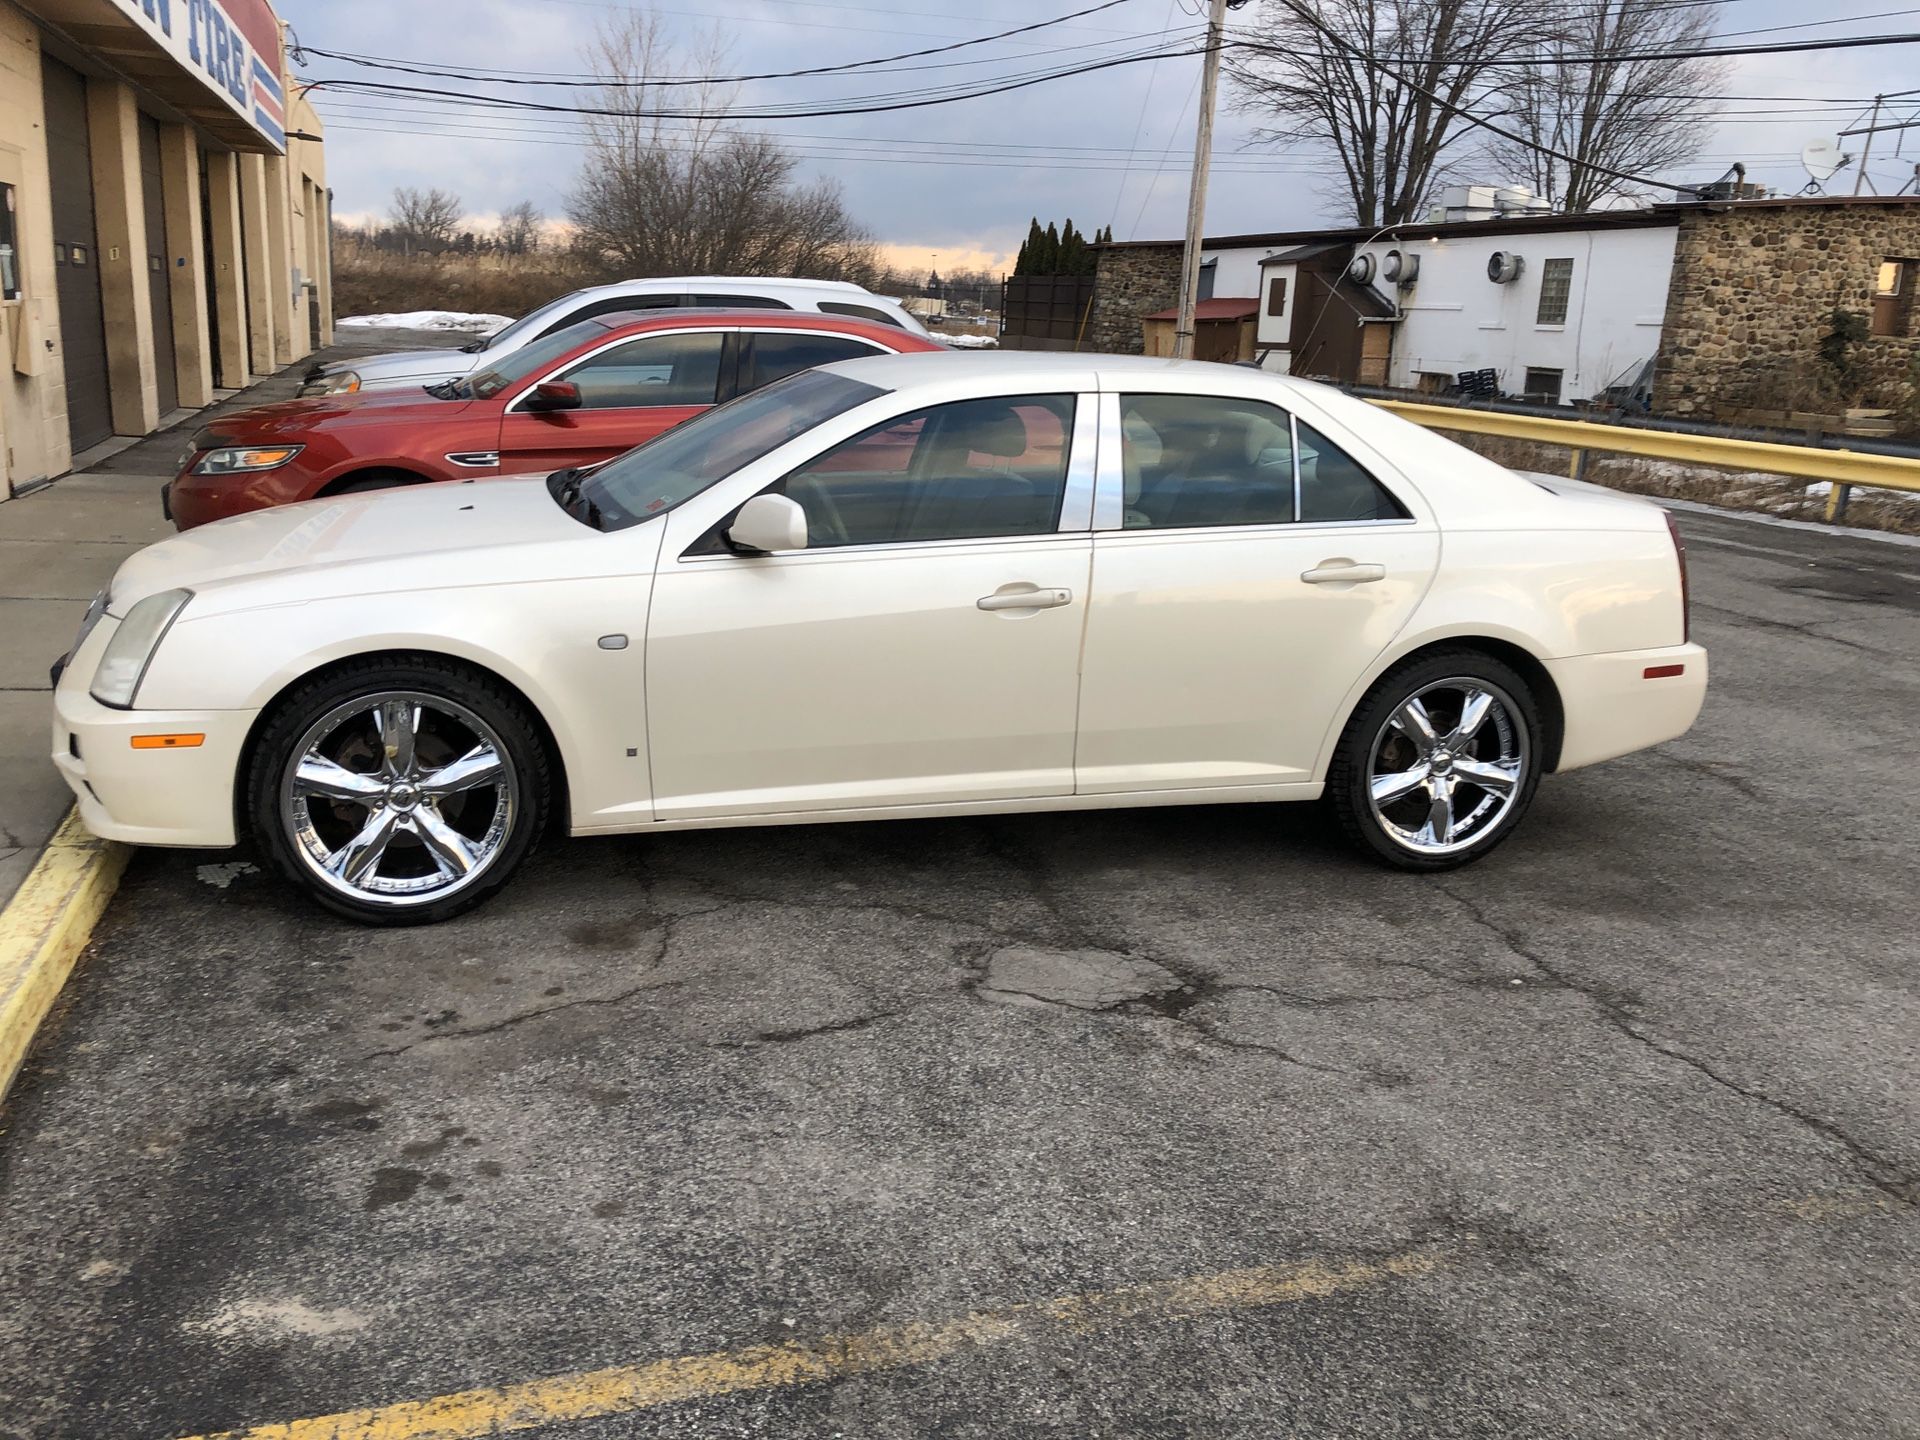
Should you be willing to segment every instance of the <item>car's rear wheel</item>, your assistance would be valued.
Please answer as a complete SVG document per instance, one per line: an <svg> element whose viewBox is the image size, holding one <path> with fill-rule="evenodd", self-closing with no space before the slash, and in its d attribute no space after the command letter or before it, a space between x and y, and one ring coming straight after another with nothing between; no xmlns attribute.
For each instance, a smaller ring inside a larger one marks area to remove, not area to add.
<svg viewBox="0 0 1920 1440"><path fill-rule="evenodd" d="M430 923L464 912L499 888L533 846L550 799L549 761L536 727L516 696L491 679L434 658L356 664L298 687L279 704L258 738L249 773L249 810L257 839L283 872L329 909L359 921L391 925Z"/></svg>
<svg viewBox="0 0 1920 1440"><path fill-rule="evenodd" d="M1447 651L1422 656L1387 673L1364 698L1341 737L1325 791L1345 833L1359 846L1396 867L1428 871L1452 868L1482 857L1512 833L1529 806L1538 783L1543 732L1539 708L1525 679L1503 662L1476 650Z"/></svg>

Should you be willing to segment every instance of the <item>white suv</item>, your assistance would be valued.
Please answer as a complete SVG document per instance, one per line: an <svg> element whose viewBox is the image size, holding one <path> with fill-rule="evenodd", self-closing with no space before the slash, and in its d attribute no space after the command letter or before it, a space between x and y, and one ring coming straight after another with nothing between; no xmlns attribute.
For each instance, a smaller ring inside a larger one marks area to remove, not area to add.
<svg viewBox="0 0 1920 1440"><path fill-rule="evenodd" d="M316 366L308 371L299 395L306 396L423 386L462 377L538 339L583 320L614 312L687 307L756 308L815 312L871 320L927 337L927 329L898 302L872 293L849 282L776 278L699 276L638 279L574 291L540 307L494 333L459 348L390 353Z"/></svg>

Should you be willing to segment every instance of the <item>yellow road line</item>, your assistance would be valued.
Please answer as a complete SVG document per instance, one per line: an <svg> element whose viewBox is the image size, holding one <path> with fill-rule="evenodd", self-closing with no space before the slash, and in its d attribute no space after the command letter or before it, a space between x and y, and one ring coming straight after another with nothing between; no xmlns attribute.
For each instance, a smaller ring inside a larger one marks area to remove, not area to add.
<svg viewBox="0 0 1920 1440"><path fill-rule="evenodd" d="M52 1007L115 888L128 857L127 847L98 840L86 832L75 813L70 812L11 901L0 914L0 1099L15 1077L37 1030Z"/></svg>
<svg viewBox="0 0 1920 1440"><path fill-rule="evenodd" d="M949 1321L905 1324L805 1341L681 1357L513 1384L197 1437L190 1440L469 1440L591 1418L630 1413L693 1399L799 1385L926 1364L960 1352L1046 1334L1081 1334L1129 1320L1166 1320L1326 1297L1432 1271L1441 1263L1433 1251L1412 1251L1377 1261L1308 1261L1223 1272L974 1312Z"/></svg>

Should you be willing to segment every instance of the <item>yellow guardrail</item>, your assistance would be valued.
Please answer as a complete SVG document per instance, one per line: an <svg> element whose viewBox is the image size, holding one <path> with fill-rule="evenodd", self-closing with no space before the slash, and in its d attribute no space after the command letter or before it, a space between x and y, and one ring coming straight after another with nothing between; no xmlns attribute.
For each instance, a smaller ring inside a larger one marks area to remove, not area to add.
<svg viewBox="0 0 1920 1440"><path fill-rule="evenodd" d="M1832 521L1844 512L1850 488L1857 486L1920 493L1920 460L1838 449L1675 433L1634 427L1374 398L1369 402L1429 428L1504 437L1565 447L1573 452L1569 473L1579 476L1586 451L1599 451L1832 482L1826 517Z"/></svg>

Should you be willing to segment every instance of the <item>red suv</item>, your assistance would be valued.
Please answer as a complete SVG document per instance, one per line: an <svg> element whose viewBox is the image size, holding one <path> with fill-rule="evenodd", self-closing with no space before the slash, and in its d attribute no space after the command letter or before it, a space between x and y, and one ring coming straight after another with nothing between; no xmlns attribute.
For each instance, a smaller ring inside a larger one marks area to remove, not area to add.
<svg viewBox="0 0 1920 1440"><path fill-rule="evenodd" d="M163 491L163 510L183 530L240 513L335 494L497 474L550 471L608 460L711 406L799 370L877 353L940 350L940 345L888 324L799 312L677 310L645 314L611 314L580 322L504 357L498 365L425 389L341 394L265 405L215 419L196 435L180 475Z"/></svg>

